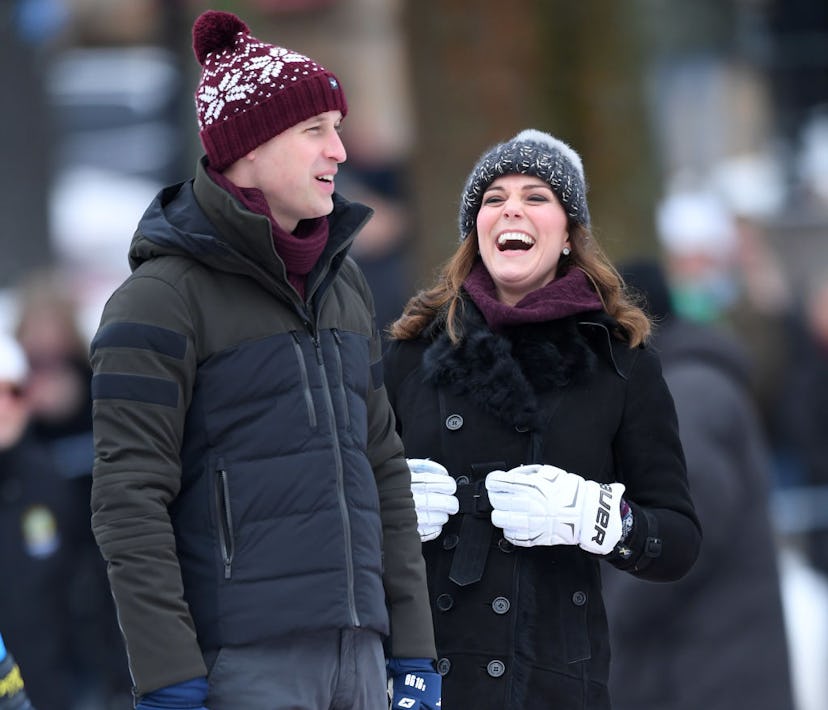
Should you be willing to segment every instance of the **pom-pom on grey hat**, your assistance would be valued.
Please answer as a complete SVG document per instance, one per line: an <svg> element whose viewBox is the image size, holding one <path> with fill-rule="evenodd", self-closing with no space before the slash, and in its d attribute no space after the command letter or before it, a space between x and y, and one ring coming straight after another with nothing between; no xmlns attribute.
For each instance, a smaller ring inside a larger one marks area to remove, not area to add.
<svg viewBox="0 0 828 710"><path fill-rule="evenodd" d="M464 240L475 226L477 214L481 205L483 193L496 178L506 175L517 174L533 175L547 183L557 197L571 222L588 226L590 221L586 197L587 188L581 159L577 152L564 142L544 132L534 129L525 129L510 140L495 146L483 154L466 180L461 199L459 218L460 239Z"/></svg>

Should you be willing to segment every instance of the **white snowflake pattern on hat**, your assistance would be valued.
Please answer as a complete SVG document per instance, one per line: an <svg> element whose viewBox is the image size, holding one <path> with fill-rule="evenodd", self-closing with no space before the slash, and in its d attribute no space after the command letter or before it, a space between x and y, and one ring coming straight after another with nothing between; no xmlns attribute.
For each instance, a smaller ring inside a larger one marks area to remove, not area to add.
<svg viewBox="0 0 828 710"><path fill-rule="evenodd" d="M255 42L248 42L240 52L228 63L214 62L208 59L204 72L204 77L221 77L217 86L203 82L195 98L205 106L198 113L200 129L210 125L217 120L226 120L232 116L234 112L225 110L226 106L234 102L244 102L245 107L257 103L256 96L265 96L268 88L272 88L288 63L302 63L317 68L316 64L306 56L288 49ZM240 104L236 111L243 110ZM215 64L215 70L208 65Z"/></svg>

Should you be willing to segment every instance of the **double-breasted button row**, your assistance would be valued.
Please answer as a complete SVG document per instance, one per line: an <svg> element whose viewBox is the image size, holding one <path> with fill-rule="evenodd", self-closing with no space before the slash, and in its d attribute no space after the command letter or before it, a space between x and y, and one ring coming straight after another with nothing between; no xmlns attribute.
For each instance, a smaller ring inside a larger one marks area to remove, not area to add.
<svg viewBox="0 0 828 710"><path fill-rule="evenodd" d="M497 596L491 603L491 607L495 614L502 615L508 613L511 607L511 603L508 598L501 596ZM438 610L442 612L446 612L452 609L454 605L454 599L452 595L447 593L443 593L436 598L435 603Z"/></svg>
<svg viewBox="0 0 828 710"><path fill-rule="evenodd" d="M463 416L457 413L452 413L447 416L445 420L445 425L448 430L452 431L456 431L463 427L464 423ZM529 425L519 424L514 427L518 433L526 433L530 431Z"/></svg>
<svg viewBox="0 0 828 710"><path fill-rule="evenodd" d="M493 659L487 663L486 670L488 675L494 678L502 677L507 669L504 662L498 659ZM451 671L451 661L447 658L443 657L443 658L438 659L436 666L437 671L441 676L445 676Z"/></svg>

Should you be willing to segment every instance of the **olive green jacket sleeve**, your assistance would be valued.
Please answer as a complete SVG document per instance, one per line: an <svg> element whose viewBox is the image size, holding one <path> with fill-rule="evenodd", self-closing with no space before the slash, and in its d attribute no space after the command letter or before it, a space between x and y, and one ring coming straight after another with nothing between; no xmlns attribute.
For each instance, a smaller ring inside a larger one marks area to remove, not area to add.
<svg viewBox="0 0 828 710"><path fill-rule="evenodd" d="M388 654L393 657L416 658L436 658L433 624L426 581L426 575L411 488L411 477L405 458L402 441L396 432L394 416L383 381L381 341L378 332L375 332L371 350L373 390L369 395L368 408L368 452L377 482L383 531L383 578L390 618L391 632ZM366 293L366 300L374 309L370 293Z"/></svg>
<svg viewBox="0 0 828 710"><path fill-rule="evenodd" d="M93 421L95 452L92 494L92 529L108 568L109 579L128 656L131 675L138 694L207 674L184 593L168 507L177 495L181 484L180 453L183 427L196 369L190 313L174 287L175 273L150 277L133 276L110 297L92 346L93 386Z"/></svg>

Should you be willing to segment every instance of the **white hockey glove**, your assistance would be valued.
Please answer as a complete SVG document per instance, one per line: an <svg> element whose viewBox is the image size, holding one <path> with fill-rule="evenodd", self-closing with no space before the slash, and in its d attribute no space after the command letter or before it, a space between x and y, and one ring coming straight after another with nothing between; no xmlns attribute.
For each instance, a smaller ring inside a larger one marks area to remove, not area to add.
<svg viewBox="0 0 828 710"><path fill-rule="evenodd" d="M418 521L418 530L422 542L430 541L438 537L449 516L459 511L459 500L453 495L456 491L456 482L444 467L435 461L424 459L406 459L411 472L412 490Z"/></svg>
<svg viewBox="0 0 828 710"><path fill-rule="evenodd" d="M576 544L588 552L604 555L610 553L620 539L622 532L620 505L625 486L619 483L600 484L550 465L525 465L506 471L493 471L486 477L486 486L493 511L491 515L493 524L503 529L505 538L516 545L526 547L539 545Z"/></svg>

